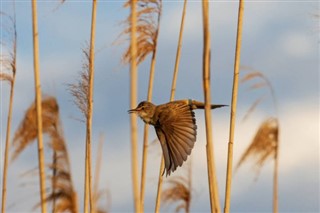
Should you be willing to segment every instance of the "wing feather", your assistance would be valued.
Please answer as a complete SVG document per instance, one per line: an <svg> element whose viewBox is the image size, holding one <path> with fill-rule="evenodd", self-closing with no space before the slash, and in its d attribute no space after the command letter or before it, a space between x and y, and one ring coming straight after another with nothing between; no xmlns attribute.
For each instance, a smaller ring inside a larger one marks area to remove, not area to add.
<svg viewBox="0 0 320 213"><path fill-rule="evenodd" d="M165 161L165 170L167 175L170 175L170 173L175 171L177 167L182 166L183 162L187 160L188 155L190 155L193 147L196 140L196 131L197 127L196 124L195 115L190 106L185 103L179 102L172 102L165 105L159 105L163 108L159 111L161 111L158 116L158 122L155 126L156 132L161 144Z"/></svg>

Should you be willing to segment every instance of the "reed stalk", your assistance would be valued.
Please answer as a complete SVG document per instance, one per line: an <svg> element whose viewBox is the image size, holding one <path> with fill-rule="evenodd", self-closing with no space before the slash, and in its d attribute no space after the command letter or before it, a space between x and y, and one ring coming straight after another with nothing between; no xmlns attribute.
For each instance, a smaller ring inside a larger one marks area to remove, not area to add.
<svg viewBox="0 0 320 213"><path fill-rule="evenodd" d="M10 84L10 92L9 105L9 109L7 121L6 139L5 146L4 160L3 169L3 173L2 192L2 200L1 213L5 213L6 206L7 188L7 179L8 161L8 157L10 145L9 141L10 141L11 128L12 112L13 105L14 89L15 86L16 68L17 44L17 38L16 23L15 2L13 2L14 7L13 24L14 37L13 38L13 49L12 60L10 64L11 69L12 73L12 80Z"/></svg>
<svg viewBox="0 0 320 213"><path fill-rule="evenodd" d="M5 146L4 161L3 173L2 192L2 205L1 212L4 213L5 213L6 204L7 186L7 177L8 161L8 157L10 145L9 140L10 142L11 124L12 117L13 99L14 94L15 76L15 72L14 72L11 85L10 92L9 109L7 121L6 140Z"/></svg>
<svg viewBox="0 0 320 213"><path fill-rule="evenodd" d="M38 32L37 11L37 0L32 0L32 20L33 40L33 44L34 66L34 70L35 88L35 92L36 96L35 101L36 108L37 126L38 149L39 172L40 186L41 208L42 213L47 213L46 202L46 193L45 174L43 146L42 129L42 107L41 102L42 104L41 89L40 80L39 57L39 42L38 40L39 36Z"/></svg>
<svg viewBox="0 0 320 213"><path fill-rule="evenodd" d="M141 205L141 212L143 213L144 211L144 207L145 189L146 175L147 161L148 147L148 143L149 125L145 123L144 127L143 146L142 164L141 179L140 197ZM151 62L150 69L149 84L148 88L147 101L151 102L152 98L153 86L154 80L155 66L156 62L157 46L158 34L159 36L160 20L162 7L162 3L160 0L160 10L158 14L157 26L153 40L153 49Z"/></svg>
<svg viewBox="0 0 320 213"><path fill-rule="evenodd" d="M131 57L130 78L130 108L136 107L137 103L137 62L136 58L137 50L136 27L137 18L136 9L137 0L133 0L129 3L131 3L131 41L130 48L131 46L130 53ZM135 114L131 114L130 124L131 128L131 153L132 161L131 159L132 167L132 178L133 186L134 204L135 212L140 213L141 209L140 204L141 204L140 200L138 179L138 160L137 137L138 139L137 130L137 118Z"/></svg>
<svg viewBox="0 0 320 213"><path fill-rule="evenodd" d="M211 113L211 103L210 80L210 47L209 14L209 2L206 0L202 0L203 18L204 41L203 56L203 86L205 101L205 116L206 132L207 144L206 149L207 157L208 177L210 197L211 212L221 212L220 207L217 182L216 175L214 158L214 154L212 136Z"/></svg>
<svg viewBox="0 0 320 213"><path fill-rule="evenodd" d="M176 86L177 77L179 68L181 52L182 43L182 39L184 27L184 23L185 17L186 12L187 0L184 0L184 4L182 14L180 29L179 36L178 44L177 48L175 65L173 75L171 90L170 101L173 101L175 96ZM164 159L162 155L161 160L161 162L160 167L158 181L157 194L156 199L155 212L158 213L159 213L160 207L161 195L162 189L162 185L163 179L162 175L164 168Z"/></svg>
<svg viewBox="0 0 320 213"><path fill-rule="evenodd" d="M278 180L279 162L278 152L279 150L279 144L278 142L275 149L274 164L274 168L273 185L273 213L278 213Z"/></svg>
<svg viewBox="0 0 320 213"><path fill-rule="evenodd" d="M226 176L225 202L224 208L224 212L226 213L230 212L231 189L232 181L233 154L234 134L235 129L236 113L237 104L238 90L239 75L240 59L240 55L242 36L243 15L244 7L244 0L240 0L239 4L238 17L237 37L236 44L235 55L234 70L233 85L231 105L230 126L229 136L228 151L227 169Z"/></svg>
<svg viewBox="0 0 320 213"><path fill-rule="evenodd" d="M142 162L141 181L140 197L141 205L141 212L143 213L144 211L144 203L145 191L146 173L147 161L148 145L149 125L147 124L144 125L143 145ZM148 93L147 97L147 101L151 102L152 96L153 87L154 75L155 65L156 59L155 61L156 52L154 52L152 56L150 72L149 80Z"/></svg>
<svg viewBox="0 0 320 213"><path fill-rule="evenodd" d="M88 203L90 203L90 212L92 212L93 206L94 204L92 196L91 172L91 149L92 127L92 121L93 101L93 97L94 75L94 50L95 40L96 20L96 16L97 0L93 0L92 3L92 7L91 30L90 44L89 55L89 81L88 102L87 107L88 107L86 123L87 128L86 131L86 147L85 170L85 178L84 207L84 211L87 212L88 210Z"/></svg>

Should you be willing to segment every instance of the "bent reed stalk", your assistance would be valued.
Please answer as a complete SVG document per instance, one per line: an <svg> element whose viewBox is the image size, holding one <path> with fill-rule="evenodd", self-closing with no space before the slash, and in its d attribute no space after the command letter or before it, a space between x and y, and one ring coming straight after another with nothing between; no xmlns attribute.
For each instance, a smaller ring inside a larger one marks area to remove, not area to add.
<svg viewBox="0 0 320 213"><path fill-rule="evenodd" d="M5 149L4 159L3 170L2 194L2 200L1 213L5 213L6 207L7 187L7 179L8 161L10 144L11 126L12 114L13 102L15 83L16 74L16 70L17 44L17 38L16 21L15 0L13 3L14 10L13 19L13 33L14 31L13 40L13 47L12 60L10 64L11 72L12 70L12 75L10 87L9 109L8 113L7 124L6 136Z"/></svg>

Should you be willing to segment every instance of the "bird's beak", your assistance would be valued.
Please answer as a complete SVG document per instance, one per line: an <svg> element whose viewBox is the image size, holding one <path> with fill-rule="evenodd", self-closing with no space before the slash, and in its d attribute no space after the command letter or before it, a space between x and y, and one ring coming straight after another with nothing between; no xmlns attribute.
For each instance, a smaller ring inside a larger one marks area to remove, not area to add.
<svg viewBox="0 0 320 213"><path fill-rule="evenodd" d="M128 112L129 114L134 113L135 113L140 110L136 108L134 109L132 109L128 110Z"/></svg>

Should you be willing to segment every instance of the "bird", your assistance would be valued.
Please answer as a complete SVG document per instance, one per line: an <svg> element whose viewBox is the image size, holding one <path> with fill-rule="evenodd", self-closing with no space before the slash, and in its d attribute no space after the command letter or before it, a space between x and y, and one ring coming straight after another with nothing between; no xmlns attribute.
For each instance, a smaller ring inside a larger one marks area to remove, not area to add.
<svg viewBox="0 0 320 213"><path fill-rule="evenodd" d="M182 166L183 162L186 161L192 150L196 141L197 132L197 128L195 114L193 110L198 109L205 109L205 103L189 99L185 99L183 100L178 100L159 105L155 105L151 102L145 101L140 102L136 108L128 110L128 113L134 113L140 117L145 123L154 126L156 134L160 142L164 158L165 167L162 176L165 171L167 176L174 172L177 168ZM211 109L223 107L228 105L216 105L212 104Z"/></svg>

